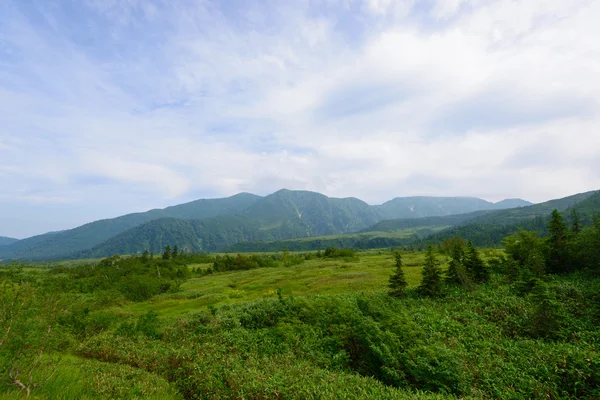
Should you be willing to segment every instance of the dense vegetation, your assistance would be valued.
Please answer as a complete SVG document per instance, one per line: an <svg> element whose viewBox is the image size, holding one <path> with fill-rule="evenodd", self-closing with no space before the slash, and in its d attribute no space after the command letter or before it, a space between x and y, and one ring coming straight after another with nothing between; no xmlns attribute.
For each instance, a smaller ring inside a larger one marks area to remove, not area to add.
<svg viewBox="0 0 600 400"><path fill-rule="evenodd" d="M111 257L92 264L44 269L17 264L0 270L0 377L6 385L0 386L1 397L18 399L30 394L40 399L71 398L445 398L571 398L594 399L600 397L600 252L600 217L586 226L575 212L567 223L557 210L551 216L544 239L533 232L521 231L504 239L505 251L481 250L459 237L419 253L383 250L360 253L331 247L317 253L244 255L182 254L178 246L166 247L158 256L147 253L133 257Z"/></svg>

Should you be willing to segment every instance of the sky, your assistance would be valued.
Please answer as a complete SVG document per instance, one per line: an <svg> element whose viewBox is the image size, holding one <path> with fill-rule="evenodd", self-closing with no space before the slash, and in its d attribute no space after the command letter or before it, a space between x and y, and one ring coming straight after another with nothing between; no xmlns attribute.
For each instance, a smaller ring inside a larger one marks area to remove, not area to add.
<svg viewBox="0 0 600 400"><path fill-rule="evenodd" d="M536 203L600 187L600 0L259 0L0 0L0 235L21 238L46 232L71 228L90 221L206 198L225 197L242 191L265 195L282 188L311 190L337 197L353 196L375 205L400 195L475 196L492 201L519 197Z"/></svg>

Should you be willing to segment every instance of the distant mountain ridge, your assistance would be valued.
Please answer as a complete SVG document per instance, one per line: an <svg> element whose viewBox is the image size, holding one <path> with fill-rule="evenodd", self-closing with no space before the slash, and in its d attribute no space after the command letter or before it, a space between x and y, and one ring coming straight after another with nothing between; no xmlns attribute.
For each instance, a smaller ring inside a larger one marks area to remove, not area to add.
<svg viewBox="0 0 600 400"><path fill-rule="evenodd" d="M399 197L382 204L373 206L357 198L331 198L316 192L283 189L264 197L246 193L241 193L230 197L218 199L202 199L179 205L92 222L73 229L31 237L0 248L0 258L35 259L66 257L101 257L114 254L134 253L149 250L157 253L167 244L176 244L189 251L218 251L239 242L262 240L281 240L358 232L385 219L442 216L485 210L493 210L504 206L523 206L532 204L520 199L493 203L481 199L469 197Z"/></svg>
<svg viewBox="0 0 600 400"><path fill-rule="evenodd" d="M391 247L408 245L420 247L430 243L440 243L444 240L456 236L471 240L478 246L495 246L500 244L503 238L522 229L537 231L545 235L551 211L557 209L562 213L567 223L572 224L571 211L576 210L584 225L592 223L593 217L600 214L600 191L592 191L517 209L503 210L486 210L454 215L426 217L414 219L401 219L383 220L355 234L338 235L322 237L259 242L238 242L225 250L239 252L281 251L284 247L292 251L305 251L325 248L329 246L359 248Z"/></svg>
<svg viewBox="0 0 600 400"><path fill-rule="evenodd" d="M9 245L15 243L19 241L19 239L12 238L8 237L0 236L0 246L4 246Z"/></svg>
<svg viewBox="0 0 600 400"><path fill-rule="evenodd" d="M415 197L405 197L393 199L379 206L375 206L384 219L400 219L415 218L461 214L477 211L486 210L494 210L527 206L533 203L519 199L509 199L503 200L497 203L493 203L482 199L471 197L435 197L417 196Z"/></svg>
<svg viewBox="0 0 600 400"><path fill-rule="evenodd" d="M594 215L600 214L600 191L590 191L521 208L490 212L468 220L451 228L433 234L423 241L438 243L450 237L459 236L472 241L476 245L484 245L499 244L503 238L522 229L527 230L532 230L545 233L551 212L555 209L562 213L567 222L571 222L570 218L571 210L576 210L581 217L582 223L591 223Z"/></svg>

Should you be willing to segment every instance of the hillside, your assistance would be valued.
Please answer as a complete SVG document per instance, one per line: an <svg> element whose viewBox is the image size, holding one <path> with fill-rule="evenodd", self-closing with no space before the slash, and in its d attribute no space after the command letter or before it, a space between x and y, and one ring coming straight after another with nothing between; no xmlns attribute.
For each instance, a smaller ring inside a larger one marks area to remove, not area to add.
<svg viewBox="0 0 600 400"><path fill-rule="evenodd" d="M182 251L189 252L218 251L240 241L253 240L255 235L258 230L258 226L238 216L222 216L204 220L184 220L172 218L166 218L155 220L122 233L88 250L83 251L73 254L72 258L90 258L103 257L115 254L131 254L140 253L147 249L154 253L160 253L166 245L177 245Z"/></svg>
<svg viewBox="0 0 600 400"><path fill-rule="evenodd" d="M60 257L73 253L89 249L123 232L154 220L170 217L188 219L209 218L224 215L231 215L239 213L258 200L259 196L246 193L242 193L227 198L215 199L205 199L163 209L157 209L146 212L129 214L117 218L101 220L86 224L73 229L31 237L17 242L11 245L0 248L0 257L13 258L29 258L34 259Z"/></svg>
<svg viewBox="0 0 600 400"><path fill-rule="evenodd" d="M575 209L581 217L584 224L592 222L592 216L600 214L600 191L591 191L522 208L498 211L485 214L481 216L467 221L464 225L453 227L432 235L423 241L429 243L439 243L448 238L459 236L472 241L476 245L482 246L499 245L503 238L522 229L539 232L545 234L550 213L555 209L562 213L566 221L570 221L571 210Z"/></svg>
<svg viewBox="0 0 600 400"><path fill-rule="evenodd" d="M569 207L564 213L567 219L571 220L571 213L574 208L581 219L582 223L586 224L590 224L593 222L593 218L600 213L600 190L594 194L579 202L574 205Z"/></svg>
<svg viewBox="0 0 600 400"><path fill-rule="evenodd" d="M146 249L158 253L168 244L176 244L185 251L221 251L238 242L259 241L269 241L327 235L356 231L377 222L378 218L369 205L357 199L351 198L344 199L330 198L316 192L281 190L260 200L238 215L210 218L192 221L187 221L172 219L162 219L153 221L122 233L91 249L76 254L77 257L101 257L113 254L125 254L142 252Z"/></svg>
<svg viewBox="0 0 600 400"><path fill-rule="evenodd" d="M275 239L292 238L355 232L375 223L381 219L371 206L357 198L331 198L318 193L306 191L293 191L284 189L267 196L246 210L242 215L259 224L261 231L266 232Z"/></svg>
<svg viewBox="0 0 600 400"><path fill-rule="evenodd" d="M491 211L475 211L470 213L444 216L438 216L409 219L394 219L381 221L361 231L364 232L380 232L401 231L409 228L434 227L446 227L458 225L486 214Z"/></svg>
<svg viewBox="0 0 600 400"><path fill-rule="evenodd" d="M8 237L0 236L0 246L4 246L9 245L15 243L19 241L19 239L12 238Z"/></svg>

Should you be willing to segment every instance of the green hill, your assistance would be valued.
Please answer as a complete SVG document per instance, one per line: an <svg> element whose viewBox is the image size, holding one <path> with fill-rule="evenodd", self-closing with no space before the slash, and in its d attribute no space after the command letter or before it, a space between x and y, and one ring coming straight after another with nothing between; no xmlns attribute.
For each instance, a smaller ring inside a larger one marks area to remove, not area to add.
<svg viewBox="0 0 600 400"><path fill-rule="evenodd" d="M259 196L246 193L242 193L227 198L199 200L184 204L163 209L157 209L146 212L129 214L117 218L101 220L86 224L73 229L36 236L21 240L11 245L0 248L0 258L30 258L35 259L60 257L73 253L89 249L121 233L154 220L171 217L190 219L207 218L224 215L231 215L239 213L258 200Z"/></svg>
<svg viewBox="0 0 600 400"><path fill-rule="evenodd" d="M247 221L243 217L231 216L222 216L204 220L186 220L171 218L164 218L152 221L119 234L92 248L74 254L72 258L94 258L117 254L131 254L140 253L147 249L154 253L160 253L166 245L177 245L182 251L189 252L216 251L221 250L239 241L252 240L258 226Z"/></svg>
<svg viewBox="0 0 600 400"><path fill-rule="evenodd" d="M555 209L561 212L568 222L570 218L571 209L575 209L582 218L582 223L591 223L593 215L598 215L600 211L600 191L592 191L521 208L491 212L467 221L464 225L453 227L432 235L424 240L424 242L438 243L448 238L459 236L472 241L479 246L499 245L503 238L522 229L536 231L545 234L550 213Z"/></svg>
<svg viewBox="0 0 600 400"><path fill-rule="evenodd" d="M122 254L142 252L146 249L159 253L167 244L176 245L187 251L221 251L238 242L268 241L337 234L345 232L354 232L378 221L378 217L368 204L353 198L342 199L330 198L316 192L281 190L262 199L237 216L226 216L190 221L171 219L162 219L153 221L122 233L89 250L76 254L76 256L101 257L113 254Z"/></svg>
<svg viewBox="0 0 600 400"><path fill-rule="evenodd" d="M10 245L19 241L19 239L12 238L8 237L0 236L0 246L3 246Z"/></svg>

